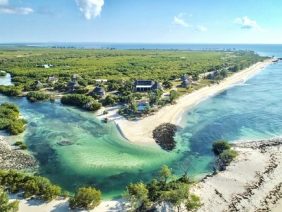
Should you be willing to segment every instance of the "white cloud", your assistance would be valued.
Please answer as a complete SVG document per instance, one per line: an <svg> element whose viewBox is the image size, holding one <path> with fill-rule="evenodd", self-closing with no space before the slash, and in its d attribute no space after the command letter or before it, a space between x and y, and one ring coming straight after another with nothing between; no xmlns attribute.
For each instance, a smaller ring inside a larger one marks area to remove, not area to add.
<svg viewBox="0 0 282 212"><path fill-rule="evenodd" d="M0 4L1 6L4 5L8 5L9 1L8 3L8 0L0 0Z"/></svg>
<svg viewBox="0 0 282 212"><path fill-rule="evenodd" d="M104 0L76 0L76 2L80 10L83 14L86 19L89 20L90 20L100 15L101 14L104 3Z"/></svg>
<svg viewBox="0 0 282 212"><path fill-rule="evenodd" d="M20 7L10 6L9 4L9 0L0 0L0 13L3 14L14 14L23 15L27 15L31 13L33 13L33 9L28 7Z"/></svg>
<svg viewBox="0 0 282 212"><path fill-rule="evenodd" d="M177 25L179 25L183 27L190 27L190 25L185 21L183 17L185 15L181 13L180 14L174 17L173 23Z"/></svg>
<svg viewBox="0 0 282 212"><path fill-rule="evenodd" d="M23 15L27 15L31 13L33 13L33 9L29 8L19 7L20 8L14 7L0 7L0 13L5 14L14 14Z"/></svg>
<svg viewBox="0 0 282 212"><path fill-rule="evenodd" d="M253 20L246 16L242 17L240 17L235 19L234 23L235 23L241 26L242 29L255 29L260 30L261 28L257 23L255 20Z"/></svg>
<svg viewBox="0 0 282 212"><path fill-rule="evenodd" d="M195 28L197 31L204 32L208 31L207 27L201 25L197 25Z"/></svg>
<svg viewBox="0 0 282 212"><path fill-rule="evenodd" d="M173 24L181 26L187 28L189 28L196 31L202 32L206 32L208 30L207 27L206 27L202 25L194 25L190 24L184 19L185 13L180 13L176 16L174 16L173 23ZM188 15L191 17L192 17L192 15Z"/></svg>

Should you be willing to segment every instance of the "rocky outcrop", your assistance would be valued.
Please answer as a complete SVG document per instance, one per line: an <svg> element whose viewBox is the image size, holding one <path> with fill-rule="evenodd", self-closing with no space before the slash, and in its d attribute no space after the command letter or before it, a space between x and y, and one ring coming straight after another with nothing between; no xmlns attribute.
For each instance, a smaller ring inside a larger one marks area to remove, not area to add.
<svg viewBox="0 0 282 212"><path fill-rule="evenodd" d="M30 155L20 150L13 149L4 139L0 137L0 169L4 169L6 170L10 169L17 170L35 169L37 167L37 163L35 159Z"/></svg>
<svg viewBox="0 0 282 212"><path fill-rule="evenodd" d="M153 138L155 139L156 143L160 145L162 149L167 150L165 151L170 151L174 149L176 145L176 141L174 139L175 134L177 130L177 126L169 123L165 123L157 127L153 132Z"/></svg>

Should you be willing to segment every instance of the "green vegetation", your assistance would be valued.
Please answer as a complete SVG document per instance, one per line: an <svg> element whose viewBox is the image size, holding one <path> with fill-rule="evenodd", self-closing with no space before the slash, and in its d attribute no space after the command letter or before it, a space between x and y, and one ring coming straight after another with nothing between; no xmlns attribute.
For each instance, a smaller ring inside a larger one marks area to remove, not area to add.
<svg viewBox="0 0 282 212"><path fill-rule="evenodd" d="M220 161L227 166L228 165L235 159L238 154L235 150L226 150L222 152L219 156Z"/></svg>
<svg viewBox="0 0 282 212"><path fill-rule="evenodd" d="M168 181L173 178L171 171L167 166L163 166L159 173L159 179L153 179L150 183L146 184L141 182L133 184L128 185L126 190L125 196L130 203L132 211L154 211L157 205L161 203L167 203L171 205L179 211L180 211L182 205L184 205L188 211L193 211L200 207L201 203L199 198L188 191L192 183L185 174L180 179Z"/></svg>
<svg viewBox="0 0 282 212"><path fill-rule="evenodd" d="M104 107L105 106L111 106L117 103L118 99L117 97L112 95L108 95L106 98L101 101Z"/></svg>
<svg viewBox="0 0 282 212"><path fill-rule="evenodd" d="M1 188L0 189L0 211L3 212L14 212L18 211L19 203L18 201L9 202L8 194Z"/></svg>
<svg viewBox="0 0 282 212"><path fill-rule="evenodd" d="M85 110L91 111L95 111L101 108L101 104L98 102L93 98L92 97L81 94L68 94L70 95L63 96L61 100L61 103L67 105L75 106Z"/></svg>
<svg viewBox="0 0 282 212"><path fill-rule="evenodd" d="M45 201L50 201L54 199L58 196L61 195L61 188L55 185L52 185L50 181L47 179L43 177L29 175L22 173L10 170L11 171L5 171L1 170L0 173L0 185L4 187L4 189L12 193L24 192L23 193L23 194L25 198L36 197L36 198L41 199Z"/></svg>
<svg viewBox="0 0 282 212"><path fill-rule="evenodd" d="M0 170L0 211L9 212L17 211L18 202L16 201L8 204L8 197L6 191L13 194L22 193L24 198L34 198L49 202L53 200L59 196L69 196L63 192L59 186L53 184L46 178L18 172L11 170L7 171L3 170ZM69 202L72 209L83 209L88 210L93 209L100 204L101 200L101 193L100 191L90 187L84 188L84 187L78 189L74 196L70 198ZM16 144L20 146L20 141Z"/></svg>
<svg viewBox="0 0 282 212"><path fill-rule="evenodd" d="M218 141L213 144L212 149L214 153L217 158L216 163L217 167L221 172L221 170L225 170L226 166L228 166L236 157L238 155L237 152L231 149L231 145L226 141Z"/></svg>
<svg viewBox="0 0 282 212"><path fill-rule="evenodd" d="M27 99L32 102L45 101L51 100L53 99L51 95L50 94L46 94L41 92L29 92L27 95Z"/></svg>
<svg viewBox="0 0 282 212"><path fill-rule="evenodd" d="M95 188L90 187L80 188L76 192L74 197L70 198L69 202L71 210L72 209L85 209L89 210L93 209L99 205L101 201L101 193L100 191L95 189Z"/></svg>
<svg viewBox="0 0 282 212"><path fill-rule="evenodd" d="M18 142L15 142L14 146L16 146L20 148L22 150L26 150L27 149L27 145L20 141L16 141Z"/></svg>
<svg viewBox="0 0 282 212"><path fill-rule="evenodd" d="M7 74L5 71L0 71L0 77L5 77Z"/></svg>
<svg viewBox="0 0 282 212"><path fill-rule="evenodd" d="M175 101L180 95L177 91L173 90L171 90L170 93L170 103L174 103Z"/></svg>
<svg viewBox="0 0 282 212"><path fill-rule="evenodd" d="M26 120L20 118L20 115L18 107L12 104L6 103L4 103L0 105L0 130L4 130L13 135L16 135L22 133L25 129Z"/></svg>
<svg viewBox="0 0 282 212"><path fill-rule="evenodd" d="M26 79L25 84L30 84L31 81L38 80L42 82L46 82L48 76L69 77L73 74L78 74L87 82L91 84L93 79L129 80L138 78L151 79L171 79L180 76L185 73L192 75L196 75L220 68L227 67L233 70L236 67L242 69L262 59L262 58L252 52L248 52L242 51L238 52L216 51L212 52L206 51L176 51L146 50L92 50L70 49L51 49L29 48L24 48L13 51L7 50L2 51L0 62L0 68L3 70L9 70L15 80L14 82L23 84L23 80L18 79ZM42 67L42 64L52 64L53 67L46 69Z"/></svg>
<svg viewBox="0 0 282 212"><path fill-rule="evenodd" d="M0 85L0 93L7 96L20 96L22 93L22 89L20 87L14 86L6 86Z"/></svg>
<svg viewBox="0 0 282 212"><path fill-rule="evenodd" d="M101 104L105 106L110 106L118 103L123 105L119 113L130 119L141 117L157 110L161 107L167 104L173 104L179 96L193 91L219 81L231 74L264 59L253 52L247 51L187 51L165 50L109 50L77 49L27 48L20 48L16 50L3 49L0 59L0 70L8 71L12 75L12 80L15 86L0 86L0 93L11 96L18 96L27 91L59 91L59 92L84 95L79 97L75 96L65 98L62 103L73 105L87 110L94 111L100 107L96 101L92 101L89 96L94 97ZM153 80L159 83L159 89L162 85L165 91L138 93L134 91L133 81L137 79ZM187 88L183 87L179 77L185 75L192 76L194 82ZM42 101L48 98L40 93L32 93L27 95L30 101ZM105 98L98 95L92 92L96 86L104 88L107 93ZM150 103L150 107L144 110L138 110L138 103L141 101ZM212 73L208 76L201 78L201 74ZM44 68L44 64L50 64L49 68ZM73 101L69 99L77 99Z"/></svg>
<svg viewBox="0 0 282 212"><path fill-rule="evenodd" d="M231 149L231 145L226 141L222 140L218 141L215 141L217 142L213 143L212 149L215 155L218 156L226 150L230 150Z"/></svg>

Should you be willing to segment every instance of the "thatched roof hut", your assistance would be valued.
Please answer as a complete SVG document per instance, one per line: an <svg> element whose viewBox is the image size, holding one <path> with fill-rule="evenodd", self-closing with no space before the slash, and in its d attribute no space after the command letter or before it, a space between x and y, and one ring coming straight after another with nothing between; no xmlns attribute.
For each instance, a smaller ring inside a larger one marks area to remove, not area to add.
<svg viewBox="0 0 282 212"><path fill-rule="evenodd" d="M96 95L100 97L104 97L106 94L106 92L104 88L98 86L96 87L95 87L91 93L93 94L91 95Z"/></svg>

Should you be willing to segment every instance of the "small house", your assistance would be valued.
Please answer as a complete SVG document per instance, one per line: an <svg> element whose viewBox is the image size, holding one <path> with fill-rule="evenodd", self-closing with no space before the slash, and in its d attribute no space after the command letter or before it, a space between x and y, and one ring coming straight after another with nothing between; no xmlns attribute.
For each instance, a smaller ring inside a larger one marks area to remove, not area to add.
<svg viewBox="0 0 282 212"><path fill-rule="evenodd" d="M101 98L105 97L106 93L104 88L100 87L96 86L98 87L95 87L93 91L90 93L93 95L99 96Z"/></svg>
<svg viewBox="0 0 282 212"><path fill-rule="evenodd" d="M192 78L185 74L185 75L182 76L181 79L182 82L181 85L183 88L187 88L191 85L192 81Z"/></svg>
<svg viewBox="0 0 282 212"><path fill-rule="evenodd" d="M109 81L106 79L96 79L95 82L98 83L107 83Z"/></svg>
<svg viewBox="0 0 282 212"><path fill-rule="evenodd" d="M41 65L37 65L37 67L39 67L43 68L48 69L54 66L51 64L43 64Z"/></svg>
<svg viewBox="0 0 282 212"><path fill-rule="evenodd" d="M54 83L58 82L58 78L54 77L55 76L52 76L48 77L48 83L52 84L56 84Z"/></svg>
<svg viewBox="0 0 282 212"><path fill-rule="evenodd" d="M70 92L74 92L76 90L80 87L79 83L75 80L70 80L72 81L69 81L67 85L69 93Z"/></svg>
<svg viewBox="0 0 282 212"><path fill-rule="evenodd" d="M75 81L79 79L81 77L77 74L73 74L71 79L73 80L71 81Z"/></svg>
<svg viewBox="0 0 282 212"><path fill-rule="evenodd" d="M134 84L135 91L140 92L146 92L156 90L162 89L161 85L157 82L150 80L136 80Z"/></svg>
<svg viewBox="0 0 282 212"><path fill-rule="evenodd" d="M43 84L39 81L36 81L34 85L35 88L39 90L43 88Z"/></svg>

